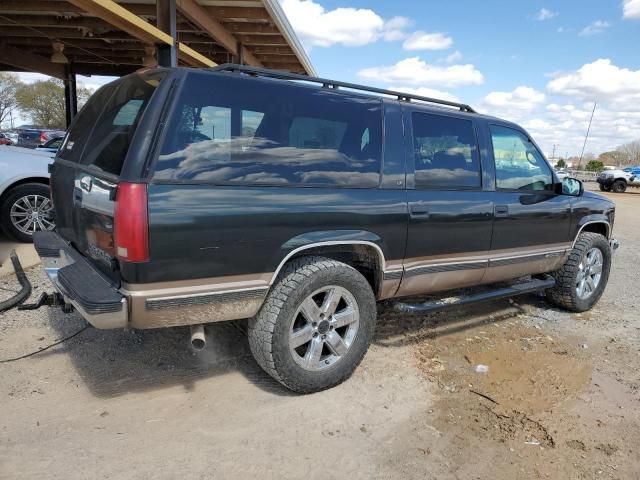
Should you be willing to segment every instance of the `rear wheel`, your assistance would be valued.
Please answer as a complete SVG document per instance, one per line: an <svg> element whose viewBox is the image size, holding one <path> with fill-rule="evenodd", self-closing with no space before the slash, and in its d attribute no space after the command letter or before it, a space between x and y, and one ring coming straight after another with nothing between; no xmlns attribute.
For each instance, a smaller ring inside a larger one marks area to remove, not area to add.
<svg viewBox="0 0 640 480"><path fill-rule="evenodd" d="M602 184L599 184L599 187L600 191L609 192L611 191L611 186L606 186Z"/></svg>
<svg viewBox="0 0 640 480"><path fill-rule="evenodd" d="M611 250L607 239L599 234L588 232L583 232L579 236L567 260L561 269L553 273L556 283L554 288L547 290L547 298L556 305L575 312L581 312L591 309L597 302L605 289L610 271L611 263Z"/></svg>
<svg viewBox="0 0 640 480"><path fill-rule="evenodd" d="M286 387L300 393L311 393L335 386L349 377L363 358L370 344L375 327L376 315L375 297L367 280L357 271L344 263L321 257L309 257L293 261L287 266L272 289L260 311L249 323L249 339L251 350L259 365L271 376Z"/></svg>
<svg viewBox="0 0 640 480"><path fill-rule="evenodd" d="M623 193L626 191L627 185L625 181L623 180L617 180L613 183L612 188L613 192L618 193Z"/></svg>
<svg viewBox="0 0 640 480"><path fill-rule="evenodd" d="M55 226L51 217L52 211L52 205L49 195L49 189L46 185L34 183L27 183L11 189L0 206L0 222L5 233L16 240L23 242L32 242L32 236L34 232L44 230L52 230Z"/></svg>

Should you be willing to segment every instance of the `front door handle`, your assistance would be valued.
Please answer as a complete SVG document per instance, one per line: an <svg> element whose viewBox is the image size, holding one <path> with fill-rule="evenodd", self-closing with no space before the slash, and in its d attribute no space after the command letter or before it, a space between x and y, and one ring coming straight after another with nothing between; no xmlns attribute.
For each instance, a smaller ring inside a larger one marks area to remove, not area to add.
<svg viewBox="0 0 640 480"><path fill-rule="evenodd" d="M508 207L507 205L497 205L494 207L494 211L495 217L507 217L509 216L509 212Z"/></svg>
<svg viewBox="0 0 640 480"><path fill-rule="evenodd" d="M419 216L423 217L429 215L429 204L422 202L418 202L410 204L410 212L411 216Z"/></svg>

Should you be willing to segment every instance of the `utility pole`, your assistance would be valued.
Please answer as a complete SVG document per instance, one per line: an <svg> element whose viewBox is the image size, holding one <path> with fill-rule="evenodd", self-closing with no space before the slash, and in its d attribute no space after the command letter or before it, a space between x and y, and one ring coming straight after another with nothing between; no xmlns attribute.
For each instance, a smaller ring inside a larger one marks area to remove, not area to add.
<svg viewBox="0 0 640 480"><path fill-rule="evenodd" d="M586 145L590 131L591 126L596 107L598 101L594 101L594 104L587 131L583 145L583 146L581 154L579 161L579 167L581 166L582 160L583 158Z"/></svg>
<svg viewBox="0 0 640 480"><path fill-rule="evenodd" d="M553 149L551 158L552 162L552 164L555 158L556 144L553 144Z"/></svg>

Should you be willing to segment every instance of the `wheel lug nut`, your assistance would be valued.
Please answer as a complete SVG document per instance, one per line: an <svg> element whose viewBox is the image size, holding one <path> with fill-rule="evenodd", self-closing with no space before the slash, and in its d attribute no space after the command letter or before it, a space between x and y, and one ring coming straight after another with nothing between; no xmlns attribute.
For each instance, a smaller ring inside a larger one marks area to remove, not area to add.
<svg viewBox="0 0 640 480"><path fill-rule="evenodd" d="M325 360L324 363L328 365L330 363L329 360Z"/></svg>
<svg viewBox="0 0 640 480"><path fill-rule="evenodd" d="M322 339L326 339L326 335L322 335Z"/></svg>
<svg viewBox="0 0 640 480"><path fill-rule="evenodd" d="M317 322L312 322L312 326L315 327L317 327Z"/></svg>
<svg viewBox="0 0 640 480"><path fill-rule="evenodd" d="M318 336L318 333L316 332L314 332L313 335L314 338Z"/></svg>
<svg viewBox="0 0 640 480"><path fill-rule="evenodd" d="M333 330L334 328L332 324L330 327L330 330Z"/></svg>

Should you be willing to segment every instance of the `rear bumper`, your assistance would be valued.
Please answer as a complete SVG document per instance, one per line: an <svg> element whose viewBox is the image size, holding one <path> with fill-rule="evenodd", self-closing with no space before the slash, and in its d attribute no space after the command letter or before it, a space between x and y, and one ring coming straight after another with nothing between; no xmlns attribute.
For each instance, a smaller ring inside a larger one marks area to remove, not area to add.
<svg viewBox="0 0 640 480"><path fill-rule="evenodd" d="M65 242L54 232L40 232L34 235L34 245L41 258L42 264L53 285L63 297L66 303L71 304L92 326L101 329L125 328L128 324L128 305L127 298L121 294L113 284L101 274L83 257Z"/></svg>

